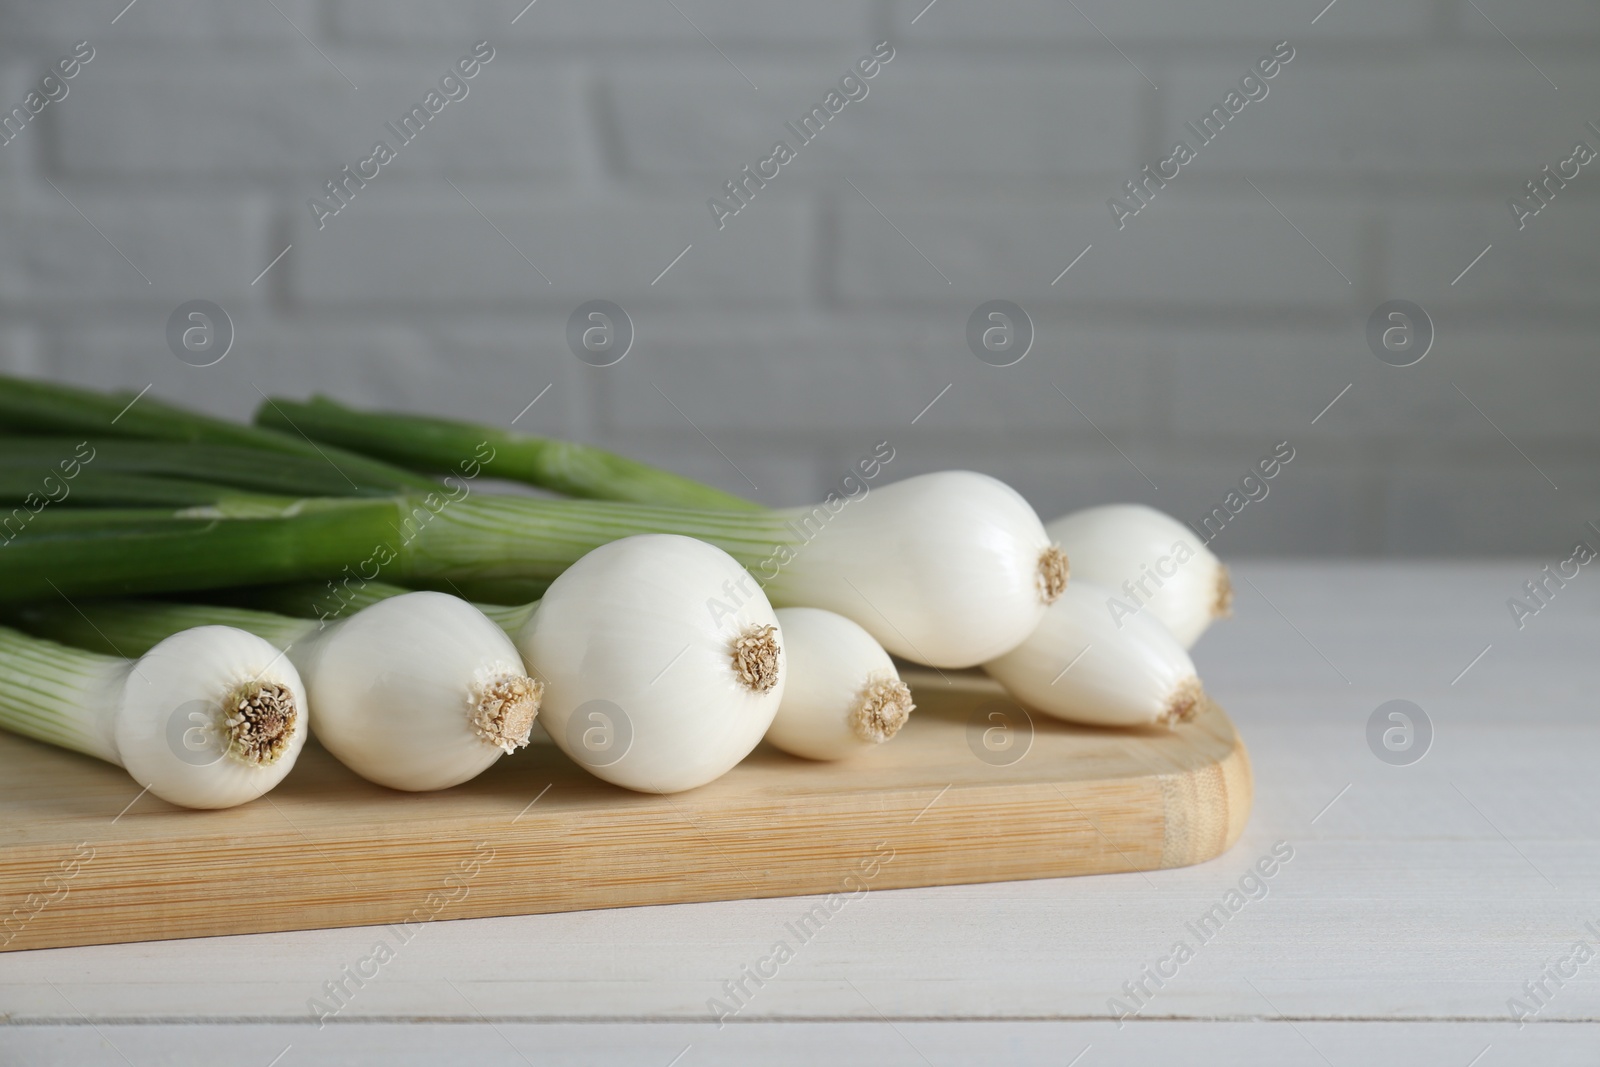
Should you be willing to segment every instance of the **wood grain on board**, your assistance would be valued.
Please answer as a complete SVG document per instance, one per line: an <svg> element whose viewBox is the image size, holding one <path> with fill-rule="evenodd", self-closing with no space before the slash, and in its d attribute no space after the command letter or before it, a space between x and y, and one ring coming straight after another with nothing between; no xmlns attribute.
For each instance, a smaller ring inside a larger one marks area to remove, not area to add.
<svg viewBox="0 0 1600 1067"><path fill-rule="evenodd" d="M312 744L280 788L255 802L217 813L183 810L147 795L118 767L0 733L0 943L8 950L686 902L1014 880L1183 866L1218 856L1241 834L1253 800L1249 758L1227 715L1213 704L1178 729L1096 730L1032 716L1031 731L995 684L966 675L910 675L919 709L896 740L844 763L812 763L763 747L716 783L665 798L632 793L600 782L548 744L531 746L468 784L439 793L403 794L364 782ZM1014 732L999 756L983 746L990 710L1009 708Z"/></svg>

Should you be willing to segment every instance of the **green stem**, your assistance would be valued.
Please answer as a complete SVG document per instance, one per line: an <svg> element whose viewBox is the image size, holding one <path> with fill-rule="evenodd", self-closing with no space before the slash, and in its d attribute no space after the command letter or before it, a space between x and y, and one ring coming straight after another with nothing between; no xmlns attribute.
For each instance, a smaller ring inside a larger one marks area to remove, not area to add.
<svg viewBox="0 0 1600 1067"><path fill-rule="evenodd" d="M0 471L25 470L71 480L85 470L223 484L257 492L295 497L308 496L390 495L403 490L436 488L432 482L406 471L353 471L357 479L373 472L385 476L355 481L321 456L309 457L257 448L209 443L204 445L98 436L94 437L0 437Z"/></svg>
<svg viewBox="0 0 1600 1067"><path fill-rule="evenodd" d="M506 496L485 496L463 499L431 513L413 498L402 528L406 537L399 575L460 581L551 580L594 547L628 536L646 533L671 533L697 538L720 547L751 570L772 555L776 545L799 543L779 512L693 511L614 502L554 500Z"/></svg>
<svg viewBox="0 0 1600 1067"><path fill-rule="evenodd" d="M75 477L69 477L56 470L0 466L0 539L26 525L28 517L52 505L103 507L186 507L232 501L237 507L252 501L268 507L282 506L284 498L259 495L224 485L121 473L97 469L80 469Z"/></svg>
<svg viewBox="0 0 1600 1067"><path fill-rule="evenodd" d="M434 483L413 473L326 445L319 445L290 429L285 433L210 417L151 397L125 391L107 394L65 385L0 375L0 431L27 434L73 435L80 440L112 437L236 446L275 454L297 456L329 464L353 485L403 487L426 491Z"/></svg>
<svg viewBox="0 0 1600 1067"><path fill-rule="evenodd" d="M213 507L182 511L48 509L35 516L22 535L0 543L0 601L15 603L59 597L122 596L299 580L338 574L342 568L367 558L374 547L391 541L401 513L394 498L356 501L299 501L270 518L229 518Z"/></svg>
<svg viewBox="0 0 1600 1067"><path fill-rule="evenodd" d="M25 606L7 613L16 626L32 634L81 649L119 657L139 657L171 635L200 626L223 625L251 632L284 651L318 630L319 624L311 620L290 618L268 612L228 606L185 604L150 601L95 600L69 604L58 599Z"/></svg>
<svg viewBox="0 0 1600 1067"><path fill-rule="evenodd" d="M782 547L803 544L804 536L784 512L697 512L619 503L484 496L451 500L431 494L388 499L299 501L271 517L230 518L219 508L193 508L182 512L96 511L92 523L65 509L46 509L22 535L0 547L0 601L19 602L59 596L121 596L332 578L357 582L384 578L404 584L499 586L508 583L547 583L596 546L634 534L675 532L720 546L774 590L774 556Z"/></svg>
<svg viewBox="0 0 1600 1067"><path fill-rule="evenodd" d="M295 428L312 438L431 473L476 476L479 470L491 477L526 483L573 497L708 509L752 511L762 506L671 472L595 447L514 432L468 422L416 415L355 410L320 396L304 403L275 397L262 404L255 415L256 424L280 429Z"/></svg>
<svg viewBox="0 0 1600 1067"><path fill-rule="evenodd" d="M0 626L0 727L35 739L120 764L114 740L114 720L129 668L125 661L71 648Z"/></svg>
<svg viewBox="0 0 1600 1067"><path fill-rule="evenodd" d="M325 620L342 619L373 604L413 591L404 587L379 580L368 580L356 576L347 575L323 582L300 582L280 585L256 586L233 590L226 595L229 602L298 618Z"/></svg>
<svg viewBox="0 0 1600 1067"><path fill-rule="evenodd" d="M320 584L301 583L248 590L244 598L253 606L298 617L321 619L342 618L388 599L411 592L408 588L379 581L348 579ZM479 603L473 605L509 635L515 636L537 605L536 601L513 606Z"/></svg>

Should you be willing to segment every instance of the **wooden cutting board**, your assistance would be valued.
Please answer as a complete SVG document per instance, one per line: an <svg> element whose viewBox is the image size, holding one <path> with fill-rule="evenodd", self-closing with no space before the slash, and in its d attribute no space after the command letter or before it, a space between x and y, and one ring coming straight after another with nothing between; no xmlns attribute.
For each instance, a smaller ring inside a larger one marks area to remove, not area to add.
<svg viewBox="0 0 1600 1067"><path fill-rule="evenodd" d="M277 791L239 808L209 813L179 809L146 794L119 768L8 734L0 734L0 943L7 950L340 926L394 924L403 940L409 924L446 919L739 898L802 895L1131 871L1193 864L1219 855L1239 838L1252 802L1248 754L1225 713L1213 704L1178 729L1095 730L1027 716L992 683L974 674L909 674L919 708L897 740L841 764L812 763L763 747L720 781L669 798L630 793L592 778L548 743L531 746L468 784L436 794L407 794L368 784L312 743Z"/></svg>

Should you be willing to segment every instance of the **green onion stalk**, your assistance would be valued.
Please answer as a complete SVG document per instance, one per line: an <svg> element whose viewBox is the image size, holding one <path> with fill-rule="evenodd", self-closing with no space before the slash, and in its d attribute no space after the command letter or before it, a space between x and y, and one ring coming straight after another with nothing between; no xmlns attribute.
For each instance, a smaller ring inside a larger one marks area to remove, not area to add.
<svg viewBox="0 0 1600 1067"><path fill-rule="evenodd" d="M35 473L71 483L82 473L111 474L220 484L251 491L292 497L386 495L409 490L434 489L433 480L399 468L354 470L355 480L323 456L304 456L255 447L209 443L202 444L95 436L91 438L60 436L0 436L0 475Z"/></svg>
<svg viewBox="0 0 1600 1067"><path fill-rule="evenodd" d="M61 595L138 595L321 578L350 584L380 579L503 603L535 597L568 567L598 546L638 534L676 534L712 543L753 573L774 605L822 607L854 619L893 653L939 667L970 667L1010 650L1027 636L1066 584L1066 561L1024 499L1000 482L967 471L925 475L848 498L834 494L814 507L770 511L621 457L462 425L438 424L439 433L454 432L425 465L438 470L454 460L463 478L386 498L312 497L263 513L259 501L223 501L175 510L107 509L92 523L67 509L48 509L0 551L0 603ZM45 413L19 412L17 399L0 390L0 428L21 421L33 430L78 431L84 422L121 425L139 405L109 415L116 399L28 382ZM176 409L146 410L131 426L147 436L243 445L262 443L297 453L335 449L259 427L238 427ZM716 503L695 509L604 500L547 500L474 494L466 481L482 472L505 477L532 470L552 485L593 495L668 496L679 505L688 493ZM304 434L303 420L319 433L348 416L329 402L297 407L269 401L269 409ZM721 610L737 610L741 593L729 590ZM497 439L513 459L500 468Z"/></svg>
<svg viewBox="0 0 1600 1067"><path fill-rule="evenodd" d="M177 509L119 508L77 512L46 507L0 553L0 602L17 603L54 596L126 596L321 579L355 583L380 579L412 587L464 582L492 588L503 583L548 583L592 548L636 533L675 532L713 542L753 569L801 538L779 513L697 512L614 503L463 494L454 499L444 491L387 498L307 498L264 510L259 497L238 508L229 501Z"/></svg>
<svg viewBox="0 0 1600 1067"><path fill-rule="evenodd" d="M92 513L48 508L0 550L0 602L16 603L59 596L126 596L321 579L348 586L379 579L415 588L436 588L501 603L530 599L579 559L598 546L641 533L677 534L706 541L725 551L755 576L774 605L822 607L852 618L894 653L940 667L967 667L1001 654L1023 640L1065 585L1065 562L1024 500L1003 484L969 472L948 472L895 482L860 498L789 510L701 511L613 502L472 494L466 483L427 494L380 498L309 498L264 513L256 500L243 507L222 503L174 510L108 509ZM736 610L743 594L733 589L707 601L708 612Z"/></svg>
<svg viewBox="0 0 1600 1067"><path fill-rule="evenodd" d="M305 402L271 397L256 412L256 425L279 430L295 430L315 440L373 456L419 471L448 474L464 458L486 443L493 456L482 464L487 476L534 485L569 497L710 509L745 511L759 510L761 505L693 480L596 447L509 431L474 423L419 415L361 411L320 396Z"/></svg>
<svg viewBox="0 0 1600 1067"><path fill-rule="evenodd" d="M88 468L71 477L45 469L12 468L0 463L0 540L7 539L26 525L32 516L55 504L78 507L170 507L174 508L217 503L231 498L241 502L252 499L280 501L284 498L263 496L223 484L118 473Z"/></svg>
<svg viewBox="0 0 1600 1067"><path fill-rule="evenodd" d="M427 491L437 484L430 478L327 444L320 444L288 427L282 432L211 417L137 393L123 392L105 394L72 386L0 375L0 434L73 438L59 443L68 450L56 452L54 443L38 446L43 451L35 456L18 453L24 466L49 465L73 457L77 442L87 441L95 449L108 439L122 438L206 446L186 453L168 452L167 467L123 468L133 473L182 474L203 480L228 480L219 473L253 467L270 481L246 480L243 488L283 489L283 484L270 482L273 465L290 474L315 467L315 479L308 473L306 485L292 491L296 496L331 490L342 495L403 490ZM11 456L15 443L9 441L5 454Z"/></svg>

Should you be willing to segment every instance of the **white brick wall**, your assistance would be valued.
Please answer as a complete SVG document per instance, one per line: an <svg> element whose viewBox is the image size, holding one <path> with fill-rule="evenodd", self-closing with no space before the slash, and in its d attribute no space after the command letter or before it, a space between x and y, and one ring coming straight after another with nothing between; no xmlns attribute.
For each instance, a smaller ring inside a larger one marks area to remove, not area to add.
<svg viewBox="0 0 1600 1067"><path fill-rule="evenodd" d="M235 306L261 299L247 288L257 263L265 265L270 206L261 198L226 190L200 197L178 196L148 186L135 193L109 186L84 187L58 182L60 193L46 185L9 190L0 201L0 305L18 310L47 309L79 313L108 304L172 306L200 292L228 291Z"/></svg>
<svg viewBox="0 0 1600 1067"><path fill-rule="evenodd" d="M869 82L865 99L848 105L774 182L774 187L800 184L848 189L838 177L883 174L916 179L954 175L981 180L998 172L1009 178L1049 179L1088 172L1120 172L1135 164L1140 78L1124 64L1086 63L1070 67L1034 62L987 71L951 71L948 61L934 55L918 56L907 46ZM614 79L612 96L624 164L631 175L692 174L700 177L708 197L745 164L768 156L776 139L797 140L782 128L809 111L868 49L864 45L845 51L830 65L745 63L740 67L760 88L758 95L728 70L705 70L703 64L630 68Z"/></svg>
<svg viewBox="0 0 1600 1067"><path fill-rule="evenodd" d="M1461 5L1459 12L1461 30L1471 36L1503 40L1495 27L1515 40L1530 39L1570 39L1571 35L1591 36L1600 32L1600 9L1585 0L1542 0L1536 5L1519 4L1513 0L1479 0L1480 13L1473 10L1470 5Z"/></svg>
<svg viewBox="0 0 1600 1067"><path fill-rule="evenodd" d="M741 304L793 307L808 300L808 262L814 238L813 214L805 204L757 204L722 235L706 236L709 213L670 196L632 197L621 203L583 197L534 197L472 183L398 195L373 184L319 230L303 204L293 216L294 259L284 261L294 303L317 307L367 303L394 304L409 312L436 312L472 305L572 307L601 293L614 300L665 303L694 300L711 306ZM694 249L654 286L651 281L697 236L704 251Z"/></svg>
<svg viewBox="0 0 1600 1067"><path fill-rule="evenodd" d="M718 43L760 43L784 48L795 44L853 45L867 36L876 5L868 0L810 0L802 5L781 0L697 0L679 5L689 18L677 14L671 5L645 0L603 0L589 4L537 3L511 27L509 21L523 9L525 1L461 0L451 4L395 3L390 0L330 0L332 26L341 40L428 43L501 34L535 46L540 44L644 47L689 46L697 53L705 47L701 31Z"/></svg>
<svg viewBox="0 0 1600 1067"><path fill-rule="evenodd" d="M1166 0L1105 0L1079 5L1087 18L1052 0L992 0L985 4L947 4L940 0L937 18L931 12L917 22L931 38L956 46L974 40L1016 42L1100 42L1097 29L1115 41L1193 43L1275 42L1298 31L1307 36L1305 25L1326 2L1302 5L1305 10L1287 8L1280 0L1209 0L1203 3L1173 3ZM1335 18L1331 13L1320 20L1314 32L1330 41L1420 39L1435 21L1439 5L1432 0L1392 0L1382 4L1348 4ZM905 25L923 9L928 0L896 0L896 25Z"/></svg>
<svg viewBox="0 0 1600 1067"><path fill-rule="evenodd" d="M1464 311L1493 305L1497 310L1581 313L1594 310L1600 261L1600 165L1594 165L1595 175L1584 173L1519 232L1505 196L1408 198L1388 211L1388 226L1394 244L1389 276L1396 290L1441 289L1436 306ZM1455 287L1446 284L1490 243L1494 248ZM1550 152L1539 164L1566 158ZM1584 178L1595 178L1594 189L1583 188ZM1600 150L1600 139L1591 139L1591 145ZM1528 179L1537 174L1537 167L1529 170Z"/></svg>
<svg viewBox="0 0 1600 1067"><path fill-rule="evenodd" d="M104 66L92 61L53 119L57 165L71 179L161 178L186 182L257 183L294 177L283 191L312 197L343 166L366 158L379 138L400 145L384 123L398 123L468 49L472 39L464 34L453 49L440 49L435 59L389 63L364 57L339 61L339 68L359 87L356 91L308 48L308 55L207 64L205 71L117 59L107 47ZM394 173L380 173L376 186L445 173L454 177L492 175L511 181L544 180L570 172L577 134L577 86L563 65L519 63L499 55L466 84L467 96L446 105L398 155ZM206 82L225 82L231 97L223 104L203 88Z"/></svg>
<svg viewBox="0 0 1600 1067"><path fill-rule="evenodd" d="M1498 179L1508 195L1581 134L1583 118L1596 116L1567 104L1509 45L1430 57L1425 51L1333 50L1315 38L1295 37L1297 56L1272 80L1266 99L1249 104L1218 140L1204 151L1199 168L1213 174L1291 173L1322 181L1438 175L1449 185ZM1220 99L1255 56L1247 51L1238 63L1176 67L1164 87L1163 130L1170 133ZM1548 58L1538 64L1575 103L1600 100L1600 72L1590 63Z"/></svg>
<svg viewBox="0 0 1600 1067"><path fill-rule="evenodd" d="M51 0L47 4L29 0L3 0L0 4L0 25L5 26L5 44L51 60L62 47L80 40L152 43L184 50L193 45L209 47L219 44L287 42L298 40L294 26L308 33L317 29L317 0L274 0L282 15L270 5L220 3L215 0L162 0L140 3L139 18L132 18L132 9L123 14L127 0L110 4L97 0Z"/></svg>
<svg viewBox="0 0 1600 1067"><path fill-rule="evenodd" d="M1293 441L1298 458L1217 541L1223 552L1424 554L1554 550L1596 513L1600 165L1588 167L1519 233L1504 201L1600 123L1600 8L1588 0L1413 0L1333 4L1232 0L1036 0L744 0L538 0L282 0L278 2L0 0L0 114L19 104L52 62L86 38L97 55L22 134L0 148L0 367L109 387L142 388L244 417L265 393L311 394L508 421L548 386L518 427L599 441L776 503L814 496L878 439L895 443L894 474L964 465L1010 479L1047 514L1107 499L1141 499L1195 521L1277 440ZM1282 39L1297 55L1197 158L1119 231L1106 203ZM495 47L493 62L320 231L306 206L481 38ZM883 38L896 57L720 231L705 202L771 145ZM1368 313L1391 297L1422 303L1438 328L1432 352L1410 369L1380 364L1364 341ZM176 304L199 297L227 308L238 340L220 365L193 369L166 350L165 320ZM996 369L967 351L964 323L977 303L997 297L1026 307L1038 337L1022 364ZM566 350L566 316L595 297L623 304L638 338L617 367L592 368Z"/></svg>
<svg viewBox="0 0 1600 1067"><path fill-rule="evenodd" d="M953 284L962 293L980 294L1000 283L1021 302L1024 293L1038 301L1136 306L1165 305L1211 311L1267 306L1335 308L1352 305L1351 287L1339 274L1355 271L1365 206L1350 198L1306 197L1264 185L1270 203L1242 184L1242 195L1191 194L1178 183L1158 193L1150 204L1119 231L1104 200L1068 194L995 204L970 199L906 200L864 185L863 191L910 243L859 197L843 201L837 282L839 299L856 306L881 301L947 299ZM1095 246L1058 284L1051 281L1091 242ZM1273 211L1273 202L1293 221L1293 226ZM1297 225L1317 246L1296 234Z"/></svg>

